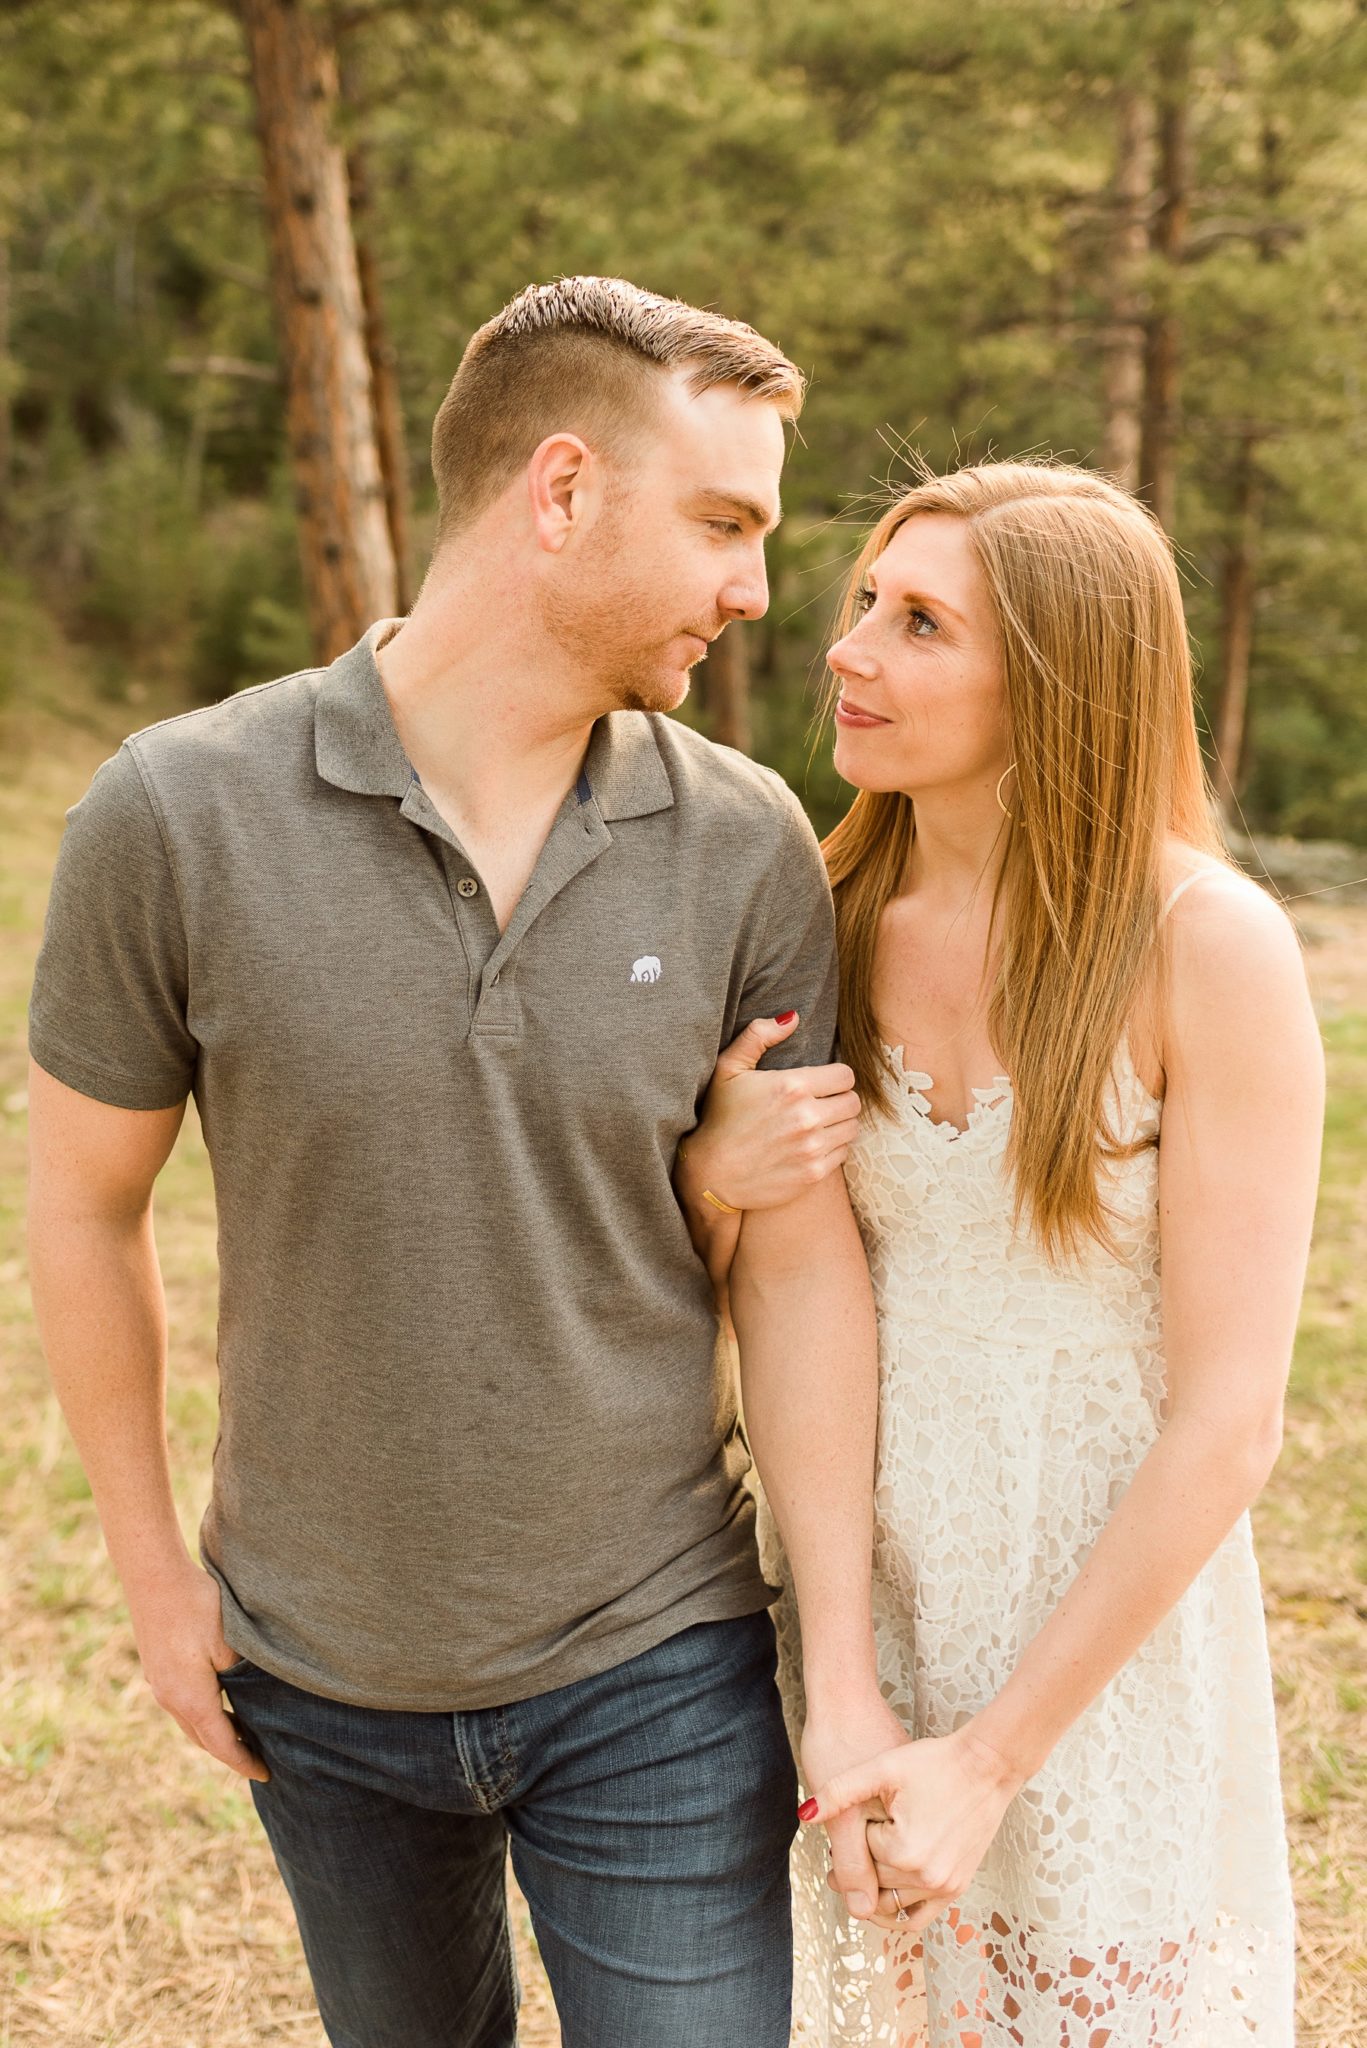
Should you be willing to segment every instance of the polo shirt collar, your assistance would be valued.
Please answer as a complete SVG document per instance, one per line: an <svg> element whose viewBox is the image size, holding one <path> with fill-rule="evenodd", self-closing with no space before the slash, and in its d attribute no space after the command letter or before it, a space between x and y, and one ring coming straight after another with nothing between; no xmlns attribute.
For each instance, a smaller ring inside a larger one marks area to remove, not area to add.
<svg viewBox="0 0 1367 2048"><path fill-rule="evenodd" d="M334 785L360 794L405 796L412 780L412 769L394 724L375 659L375 650L403 621L387 618L372 625L356 645L336 659L326 671L315 706L315 756L319 775Z"/></svg>
<svg viewBox="0 0 1367 2048"><path fill-rule="evenodd" d="M585 760L583 777L604 821L640 817L674 806L674 792L662 760L649 715L635 711L617 711L601 717L595 722Z"/></svg>
<svg viewBox="0 0 1367 2048"><path fill-rule="evenodd" d="M413 771L393 722L374 652L404 622L398 618L378 620L352 648L336 659L325 673L315 707L315 755L319 775L334 785L357 793L405 798L413 781ZM648 815L673 806L674 794L648 714L621 710L598 718L593 728L578 789L581 802L594 801L604 821Z"/></svg>

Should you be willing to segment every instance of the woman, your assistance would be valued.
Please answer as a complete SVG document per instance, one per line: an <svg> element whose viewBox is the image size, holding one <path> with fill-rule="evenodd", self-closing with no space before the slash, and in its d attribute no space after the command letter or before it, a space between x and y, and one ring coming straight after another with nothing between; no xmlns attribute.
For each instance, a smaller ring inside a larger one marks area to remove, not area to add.
<svg viewBox="0 0 1367 2048"><path fill-rule="evenodd" d="M828 1887L819 1825L796 1844L798 2041L925 2048L1237 2048L1292 2040L1292 1922L1268 1658L1247 1510L1272 1468L1314 1205L1323 1091L1320 1047L1295 936L1282 911L1224 861L1208 818L1179 588L1167 542L1137 502L1086 470L1003 462L923 482L885 514L861 552L832 668L836 767L860 793L826 844L842 953L841 1047L866 1109L851 1147L847 1099L817 1072L796 1110L767 1077L724 1058L679 1180L697 1239L720 1276L741 1225L701 1197L703 1187L738 1210L793 1198L810 1174L845 1161L879 1306L881 1391L874 1568L880 1683L911 1740L811 1795L802 1816L819 1821L864 1801L881 1894L862 1926ZM786 1594L778 1609L785 1697L795 1732L803 1715L795 1617ZM783 1571L768 1521L770 1576Z"/></svg>

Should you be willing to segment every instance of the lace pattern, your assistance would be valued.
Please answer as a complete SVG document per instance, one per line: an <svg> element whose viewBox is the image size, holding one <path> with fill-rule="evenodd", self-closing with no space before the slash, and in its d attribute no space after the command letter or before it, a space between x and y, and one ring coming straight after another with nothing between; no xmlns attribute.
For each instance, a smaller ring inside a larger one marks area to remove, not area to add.
<svg viewBox="0 0 1367 2048"><path fill-rule="evenodd" d="M1293 1927L1269 1664L1257 1569L1245 1516L1174 1609L1015 1799L969 1892L916 1941L852 1923L829 1888L821 1832L804 1831L795 1846L795 2042L809 2048L1285 2048L1293 2039ZM1120 1256L1091 1251L1072 1269L1053 1270L1024 1233L1014 1234L1003 1158L1012 1104L1009 1081L978 1091L966 1130L931 1120L931 1076L908 1070L893 1052L898 1114L867 1125L846 1168L878 1302L881 1387L875 1526L875 1613L882 1692L912 1734L949 1734L993 1697L1068 1587L1158 1432L1164 1393L1157 1226L1157 1148L1161 1111L1122 1052L1112 1086L1112 1129L1143 1148L1111 1165L1108 1195ZM795 1742L803 1715L796 1612L786 1591L776 1610L785 1705ZM761 1504L761 1542L769 1577L786 1581L776 1530Z"/></svg>

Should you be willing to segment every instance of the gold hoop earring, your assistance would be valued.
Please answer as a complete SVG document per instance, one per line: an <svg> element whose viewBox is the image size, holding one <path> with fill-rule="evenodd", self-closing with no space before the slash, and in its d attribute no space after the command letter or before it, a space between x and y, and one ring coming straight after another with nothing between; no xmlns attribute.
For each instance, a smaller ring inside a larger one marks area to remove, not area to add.
<svg viewBox="0 0 1367 2048"><path fill-rule="evenodd" d="M1012 815L1007 805L1002 801L1001 790L1006 777L1015 770L1016 764L1013 760L1002 773L998 780L996 787L996 799L1001 810L1008 818Z"/></svg>

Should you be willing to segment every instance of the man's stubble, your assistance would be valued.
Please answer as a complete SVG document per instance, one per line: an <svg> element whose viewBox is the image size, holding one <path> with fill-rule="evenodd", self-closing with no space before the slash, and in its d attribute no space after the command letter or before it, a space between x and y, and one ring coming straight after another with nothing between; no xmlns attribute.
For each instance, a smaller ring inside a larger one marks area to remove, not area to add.
<svg viewBox="0 0 1367 2048"><path fill-rule="evenodd" d="M668 593L633 567L640 556L640 544L633 534L631 493L622 489L609 499L590 546L585 552L577 585L550 593L543 602L546 628L552 639L605 697L608 708L653 712L670 712L684 700L688 690L688 668L669 664L668 648L690 629L709 639L715 636L720 624L712 621L690 628L679 625L677 604L671 606Z"/></svg>

